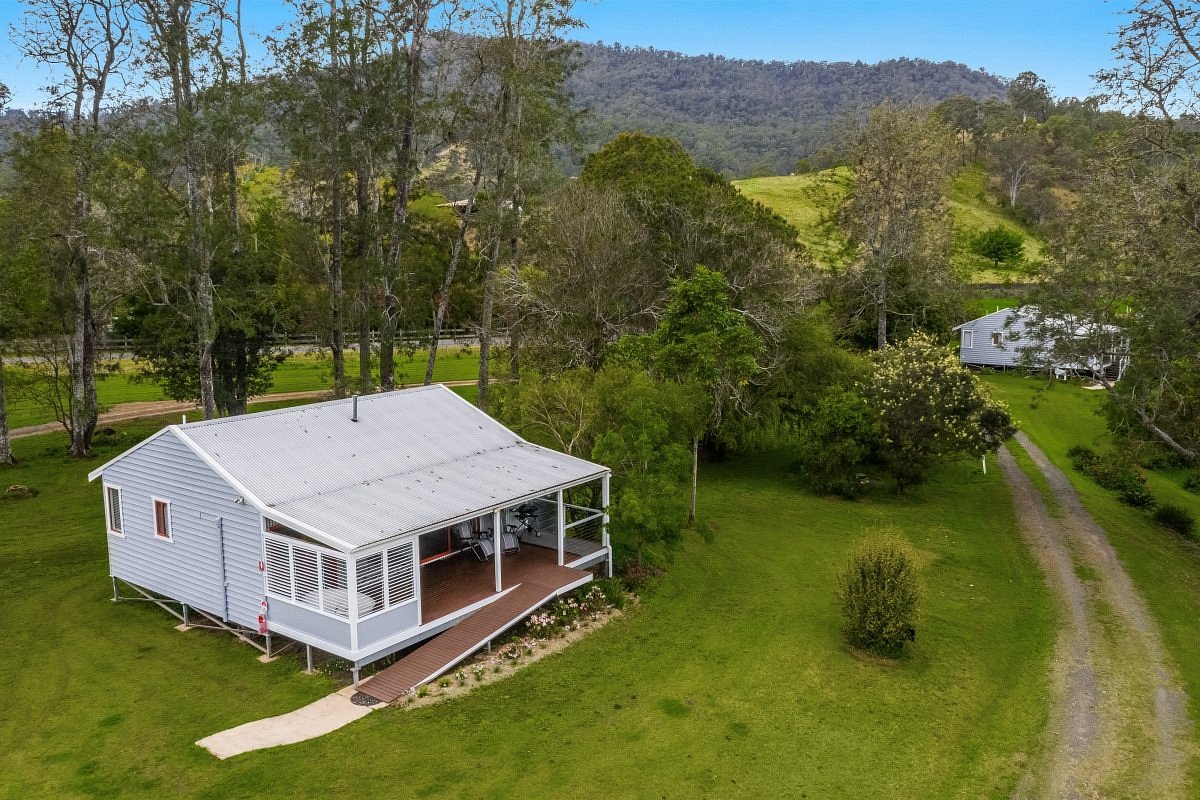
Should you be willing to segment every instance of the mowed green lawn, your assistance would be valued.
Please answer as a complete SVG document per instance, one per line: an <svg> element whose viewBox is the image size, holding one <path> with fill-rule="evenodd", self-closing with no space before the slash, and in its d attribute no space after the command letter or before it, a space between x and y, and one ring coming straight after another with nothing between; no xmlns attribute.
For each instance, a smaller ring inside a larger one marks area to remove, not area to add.
<svg viewBox="0 0 1200 800"><path fill-rule="evenodd" d="M218 762L192 742L229 726L296 708L334 689L327 677L302 675L296 659L261 665L254 651L225 635L174 631L175 620L149 605L110 602L99 486L85 484L85 473L99 464L66 461L54 437L33 437L16 442L21 466L0 471L3 483L26 483L41 492L33 499L0 502L0 607L4 608L0 727L0 797L569 797L596 794L614 797L1001 798L1009 795L1044 726L1054 612L1040 575L1013 526L1010 498L995 469L985 478L975 462L950 465L931 483L898 500L886 492L860 503L813 497L792 484L784 457L707 466L701 476L700 511L712 541L690 532L670 571L625 616L564 651L467 697L414 711L384 710L318 740ZM898 525L920 551L928 593L915 647L895 664L863 659L843 648L833 593L835 573L864 529L884 521ZM153 422L120 425L125 436L96 457L106 459L156 428Z"/></svg>
<svg viewBox="0 0 1200 800"><path fill-rule="evenodd" d="M1106 532L1127 571L1161 627L1165 643L1189 694L1191 719L1200 725L1200 590L1200 547L1154 525L1150 513L1121 504L1113 493L1103 489L1073 469L1065 452L1076 443L1100 449L1113 446L1101 415L1105 392L1082 389L1077 382L1049 383L1042 379L1012 373L988 375L985 379L996 397L1007 402L1023 430L1070 478L1086 507ZM1200 521L1200 495L1182 489L1180 472L1146 472L1151 492L1160 503L1171 503L1185 507ZM1200 786L1200 758L1193 757L1190 773L1193 787ZM1200 727L1196 728L1196 738L1200 742Z"/></svg>
<svg viewBox="0 0 1200 800"><path fill-rule="evenodd" d="M332 384L331 360L328 354L297 353L289 356L273 374L271 393L329 390ZM101 407L105 409L124 402L168 400L160 386L150 381L137 381L136 364L125 361L118 372L98 379L97 390ZM443 347L439 349L434 376L437 381L458 381L476 379L478 370L478 348ZM32 400L16 398L9 404L9 426L14 428L54 421L53 413ZM412 354L397 354L397 384L402 386L423 383L428 353L426 348ZM356 385L358 370L357 353L348 351L346 358L347 379ZM373 375L378 379L377 358ZM16 371L11 363L7 368Z"/></svg>

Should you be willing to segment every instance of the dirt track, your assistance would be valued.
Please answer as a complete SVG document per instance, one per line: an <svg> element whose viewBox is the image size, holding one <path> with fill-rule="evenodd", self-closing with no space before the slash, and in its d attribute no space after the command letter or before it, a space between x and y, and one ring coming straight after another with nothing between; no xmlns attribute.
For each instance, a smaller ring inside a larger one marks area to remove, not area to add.
<svg viewBox="0 0 1200 800"><path fill-rule="evenodd" d="M1010 486L1019 525L1061 605L1063 624L1056 642L1052 664L1049 723L1041 757L1036 759L1015 794L1019 798L1185 798L1188 762L1194 748L1186 698L1164 649L1155 623L1112 548L1105 533L1083 507L1069 480L1020 432L1017 439L1049 483L1054 505L1049 509L1043 497L1007 450L1000 450L1000 465Z"/></svg>

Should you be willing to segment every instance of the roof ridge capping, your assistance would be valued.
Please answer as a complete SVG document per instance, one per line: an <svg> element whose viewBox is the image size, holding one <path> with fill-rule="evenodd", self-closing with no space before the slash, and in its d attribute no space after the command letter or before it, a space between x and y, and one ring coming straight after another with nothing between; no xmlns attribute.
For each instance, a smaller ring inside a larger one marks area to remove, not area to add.
<svg viewBox="0 0 1200 800"><path fill-rule="evenodd" d="M254 412L186 423L173 426L182 430L233 423L250 419L281 415L301 413L308 411L352 404L356 397L361 407L365 403L391 397L399 394L416 393L434 390L443 390L456 397L460 397L444 384L435 383L433 384L410 387L384 392L374 392L367 394L356 395L275 409Z"/></svg>

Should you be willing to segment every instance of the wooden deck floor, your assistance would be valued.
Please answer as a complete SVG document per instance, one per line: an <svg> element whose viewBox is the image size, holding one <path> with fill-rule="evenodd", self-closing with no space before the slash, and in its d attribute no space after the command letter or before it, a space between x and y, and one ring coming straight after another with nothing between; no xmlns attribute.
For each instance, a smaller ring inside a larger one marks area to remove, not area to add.
<svg viewBox="0 0 1200 800"><path fill-rule="evenodd" d="M482 600L495 593L494 564L490 561L479 561L469 550L421 567L422 622L428 623ZM523 541L520 552L501 556L502 588L506 589L537 578L538 574L548 566L557 567L557 552L554 537L542 537L542 541ZM599 545L587 541L567 539L564 549L568 562L602 550Z"/></svg>
<svg viewBox="0 0 1200 800"><path fill-rule="evenodd" d="M529 545L503 562L505 588L517 586L506 595L467 617L446 631L434 637L386 669L359 684L360 691L383 702L390 703L448 670L504 631L516 624L566 588L591 578L587 571L558 566L556 551ZM475 562L486 567L489 584L485 595L493 593L494 581L491 562ZM441 568L446 573L457 568L467 575L473 571L460 564Z"/></svg>

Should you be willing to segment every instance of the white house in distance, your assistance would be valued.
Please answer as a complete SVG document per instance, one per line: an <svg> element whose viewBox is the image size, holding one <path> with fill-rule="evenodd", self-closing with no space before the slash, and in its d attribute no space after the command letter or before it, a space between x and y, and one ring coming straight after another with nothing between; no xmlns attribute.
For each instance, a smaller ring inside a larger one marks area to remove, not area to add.
<svg viewBox="0 0 1200 800"><path fill-rule="evenodd" d="M511 594L522 599L494 623L502 630L539 605L593 579L589 569L611 569L612 553L606 527L610 469L529 443L443 386L426 387L167 427L89 474L89 480L101 479L114 600L122 583L161 605L178 604L184 619L229 629L270 653L272 635L308 645L326 651L352 662L357 683L359 667L440 633Z"/></svg>
<svg viewBox="0 0 1200 800"><path fill-rule="evenodd" d="M1110 380L1120 380L1128 363L1119 328L1109 325L1102 326L1102 332L1112 335L1112 345L1105 351L1055 363L1052 357L1055 341L1047 338L1034 339L1031 328L1037 310L1034 306L1002 309L956 326L952 330L959 332L959 359L962 364L1003 369L1014 368L1052 368L1059 377L1081 373L1096 375L1103 374ZM1085 323L1056 324L1051 319L1050 326L1072 331L1081 341L1090 331Z"/></svg>

